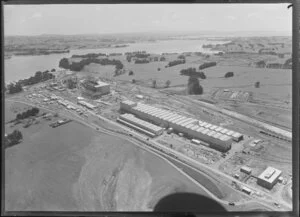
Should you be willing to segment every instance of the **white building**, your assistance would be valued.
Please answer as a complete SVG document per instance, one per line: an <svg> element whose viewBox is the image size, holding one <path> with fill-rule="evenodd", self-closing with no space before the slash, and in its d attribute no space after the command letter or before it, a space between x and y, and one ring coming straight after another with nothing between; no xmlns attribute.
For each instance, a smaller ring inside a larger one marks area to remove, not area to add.
<svg viewBox="0 0 300 217"><path fill-rule="evenodd" d="M257 183L258 184L266 188L271 189L272 189L275 184L277 183L278 179L282 173L283 172L275 168L269 166L258 176Z"/></svg>

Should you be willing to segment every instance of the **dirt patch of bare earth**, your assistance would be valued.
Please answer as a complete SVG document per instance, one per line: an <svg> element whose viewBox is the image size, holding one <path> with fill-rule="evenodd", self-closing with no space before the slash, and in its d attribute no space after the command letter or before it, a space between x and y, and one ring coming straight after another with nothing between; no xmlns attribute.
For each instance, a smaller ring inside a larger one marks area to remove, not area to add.
<svg viewBox="0 0 300 217"><path fill-rule="evenodd" d="M95 138L93 142L83 151L87 160L82 169L78 182L74 184L73 189L74 194L80 206L83 210L102 211L109 211L113 210L122 211L151 211L159 199L171 193L178 192L196 192L201 194L205 194L204 192L159 158L136 147L131 146L128 142L116 138L112 139L105 136L100 138Z"/></svg>

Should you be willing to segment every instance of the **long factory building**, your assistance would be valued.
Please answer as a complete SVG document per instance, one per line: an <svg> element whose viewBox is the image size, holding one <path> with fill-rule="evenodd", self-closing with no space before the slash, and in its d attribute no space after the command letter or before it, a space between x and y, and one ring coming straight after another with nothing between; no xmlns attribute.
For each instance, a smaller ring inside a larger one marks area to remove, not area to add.
<svg viewBox="0 0 300 217"><path fill-rule="evenodd" d="M135 117L134 115L130 114L123 114L122 116L121 114L117 120L119 122L143 133L151 137L154 137L163 133L163 128L150 123Z"/></svg>
<svg viewBox="0 0 300 217"><path fill-rule="evenodd" d="M237 132L230 130L199 120L193 118L189 118L175 113L167 110L161 109L141 103L137 103L129 100L126 100L121 102L120 106L121 110L135 115L140 118L166 128L173 128L174 131L185 134L190 137L201 140L208 143L212 148L225 152L229 150L233 141L237 142L243 139L243 135Z"/></svg>

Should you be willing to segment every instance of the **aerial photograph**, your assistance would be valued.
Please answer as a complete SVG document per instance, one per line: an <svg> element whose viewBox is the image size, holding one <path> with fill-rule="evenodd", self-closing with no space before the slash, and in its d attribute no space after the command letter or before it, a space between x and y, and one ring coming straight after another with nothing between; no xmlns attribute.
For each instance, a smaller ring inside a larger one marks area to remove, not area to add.
<svg viewBox="0 0 300 217"><path fill-rule="evenodd" d="M265 212L292 211L292 47L292 11L287 4L100 4L20 5L3 5L4 27L4 79L3 168L2 178L4 211L135 212L169 212L177 211L206 212Z"/></svg>

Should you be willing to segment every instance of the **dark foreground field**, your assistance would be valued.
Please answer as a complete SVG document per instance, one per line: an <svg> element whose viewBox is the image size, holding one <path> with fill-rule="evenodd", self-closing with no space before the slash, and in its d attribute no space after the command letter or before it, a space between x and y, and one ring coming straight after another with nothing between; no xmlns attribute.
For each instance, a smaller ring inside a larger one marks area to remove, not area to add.
<svg viewBox="0 0 300 217"><path fill-rule="evenodd" d="M174 192L191 192L203 195L207 195L204 191L163 160L149 153L138 148L127 141L112 137L104 134L100 134L78 123L74 122L55 128L48 127L49 122L42 120L40 124L32 125L28 129L18 125L14 128L6 127L7 133L16 128L20 129L24 138L23 142L5 150L5 211L12 211L112 211L151 211L159 199ZM14 116L10 102L6 103L5 111L7 121ZM13 104L13 107L23 107L19 104Z"/></svg>

